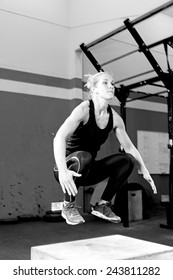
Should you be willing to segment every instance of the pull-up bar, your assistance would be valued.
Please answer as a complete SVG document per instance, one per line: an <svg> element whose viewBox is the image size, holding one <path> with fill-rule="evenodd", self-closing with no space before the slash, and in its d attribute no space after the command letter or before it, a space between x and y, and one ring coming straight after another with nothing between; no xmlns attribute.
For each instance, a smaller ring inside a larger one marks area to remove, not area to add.
<svg viewBox="0 0 173 280"><path fill-rule="evenodd" d="M130 91L132 93L137 93L144 94L144 96L139 97L130 99L125 101L128 102L126 103L132 102L136 100L139 100L148 98L152 96L152 97L156 97L167 98L165 96L161 96L161 94L163 94L167 92L166 90L161 92L153 94L148 94L144 92L140 92Z"/></svg>
<svg viewBox="0 0 173 280"><path fill-rule="evenodd" d="M127 91L128 90L136 88L141 87L150 83L152 83L160 81L160 79L157 75L157 77L155 77L148 79L135 83L128 86L126 86Z"/></svg>
<svg viewBox="0 0 173 280"><path fill-rule="evenodd" d="M151 44L147 46L149 48L147 49L153 48L161 44L165 44L166 43L170 45L172 48L173 46L173 36L169 36L171 37L166 38ZM116 57L112 59L101 64L101 66L104 66L119 60L128 56L136 53L140 51L140 49L136 49L132 51L124 54L118 57Z"/></svg>
<svg viewBox="0 0 173 280"><path fill-rule="evenodd" d="M156 14L157 14L162 11L163 11L168 8L172 6L173 6L173 1L170 1L160 6L145 14L131 21L132 26L145 20ZM103 36L92 42L85 46L88 48L90 48L115 35L125 30L126 30L126 26L123 25L115 30Z"/></svg>

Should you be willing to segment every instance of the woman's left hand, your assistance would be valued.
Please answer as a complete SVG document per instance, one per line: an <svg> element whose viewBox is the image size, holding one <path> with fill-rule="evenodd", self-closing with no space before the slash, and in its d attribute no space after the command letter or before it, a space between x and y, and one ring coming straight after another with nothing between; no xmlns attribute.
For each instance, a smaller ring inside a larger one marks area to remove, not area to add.
<svg viewBox="0 0 173 280"><path fill-rule="evenodd" d="M154 194L157 194L157 189L153 180L149 173L145 173L144 175L143 173L143 178L149 183L152 189Z"/></svg>

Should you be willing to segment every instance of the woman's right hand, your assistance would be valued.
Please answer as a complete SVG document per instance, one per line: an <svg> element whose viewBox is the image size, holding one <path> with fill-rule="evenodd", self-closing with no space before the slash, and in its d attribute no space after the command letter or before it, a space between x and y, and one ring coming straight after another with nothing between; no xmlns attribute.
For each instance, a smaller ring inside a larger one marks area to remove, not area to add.
<svg viewBox="0 0 173 280"><path fill-rule="evenodd" d="M68 193L70 195L76 196L76 195L78 191L73 179L73 177L79 177L82 175L80 174L75 172L75 171L70 170L66 169L68 170L59 171L59 181L62 188L62 190L64 193Z"/></svg>

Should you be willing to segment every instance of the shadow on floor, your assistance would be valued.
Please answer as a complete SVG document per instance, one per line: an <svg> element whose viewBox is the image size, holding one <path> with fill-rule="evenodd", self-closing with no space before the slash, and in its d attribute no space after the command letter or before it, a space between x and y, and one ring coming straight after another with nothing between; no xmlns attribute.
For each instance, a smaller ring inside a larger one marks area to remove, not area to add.
<svg viewBox="0 0 173 280"><path fill-rule="evenodd" d="M10 224L0 225L0 260L30 260L30 253L31 247L36 246L76 240L119 234L126 236L153 242L169 246L173 246L173 230L169 229L164 229L160 227L160 224L166 224L165 208L155 207L152 212L151 217L152 218L136 222L131 222L129 227L125 228L122 223L118 224L110 223L88 214L83 214L86 222L80 225L74 226L67 225L64 221L56 223L49 223L42 220L36 221L21 222L16 224Z"/></svg>

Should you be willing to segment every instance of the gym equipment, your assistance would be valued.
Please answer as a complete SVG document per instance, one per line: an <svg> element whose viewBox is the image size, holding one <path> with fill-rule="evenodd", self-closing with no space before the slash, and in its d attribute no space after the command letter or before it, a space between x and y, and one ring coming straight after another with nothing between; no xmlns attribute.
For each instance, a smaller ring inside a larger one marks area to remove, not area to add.
<svg viewBox="0 0 173 280"><path fill-rule="evenodd" d="M167 246L155 243L133 238L115 234L116 235L105 236L101 237L78 240L46 245L31 247L31 260L67 260L65 261L74 260L105 260L142 260L172 260L173 256L173 249L171 246Z"/></svg>
<svg viewBox="0 0 173 280"><path fill-rule="evenodd" d="M120 216L124 227L129 227L129 222L134 221L146 219L150 218L150 212L152 208L153 204L152 200L150 196L146 191L143 186L139 184L134 182L135 183L126 183L119 191L116 195L114 202L113 209L114 212L119 216Z"/></svg>

